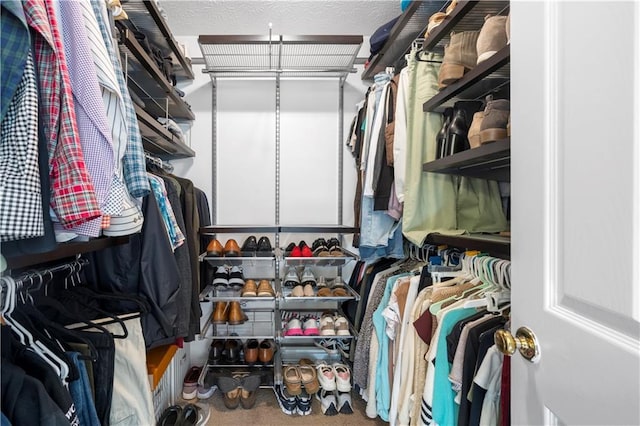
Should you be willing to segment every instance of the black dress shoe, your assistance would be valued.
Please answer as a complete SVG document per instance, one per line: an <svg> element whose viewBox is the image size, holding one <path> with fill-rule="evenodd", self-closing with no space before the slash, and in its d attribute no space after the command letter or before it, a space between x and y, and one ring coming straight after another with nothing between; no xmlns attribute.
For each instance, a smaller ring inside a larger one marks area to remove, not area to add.
<svg viewBox="0 0 640 426"><path fill-rule="evenodd" d="M296 244L292 242L285 248L285 256L288 257L290 256L292 251L296 246Z"/></svg>
<svg viewBox="0 0 640 426"><path fill-rule="evenodd" d="M224 340L214 340L210 348L208 359L209 364L214 365L220 364L222 361L223 352L224 348Z"/></svg>
<svg viewBox="0 0 640 426"><path fill-rule="evenodd" d="M446 156L446 148L448 133L449 126L450 126L453 113L453 108L446 108L443 114L444 117L443 124L436 137L437 144L436 153L436 159Z"/></svg>
<svg viewBox="0 0 640 426"><path fill-rule="evenodd" d="M241 248L241 252L242 256L254 256L258 247L255 236L249 236L244 242Z"/></svg>
<svg viewBox="0 0 640 426"><path fill-rule="evenodd" d="M165 409L157 423L157 426L176 426L182 423L182 407L177 405L173 405Z"/></svg>
<svg viewBox="0 0 640 426"><path fill-rule="evenodd" d="M268 257L272 256L273 248L270 241L268 237L264 236L259 239L259 240L257 244L256 256L263 257Z"/></svg>
<svg viewBox="0 0 640 426"><path fill-rule="evenodd" d="M240 362L240 355L242 346L239 340L235 339L227 339L224 345L223 356L223 362L230 365L239 364Z"/></svg>

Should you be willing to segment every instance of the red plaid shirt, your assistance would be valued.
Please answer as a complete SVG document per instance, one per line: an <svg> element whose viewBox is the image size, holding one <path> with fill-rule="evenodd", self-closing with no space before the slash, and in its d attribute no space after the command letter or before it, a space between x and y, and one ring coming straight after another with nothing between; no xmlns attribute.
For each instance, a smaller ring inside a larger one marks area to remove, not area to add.
<svg viewBox="0 0 640 426"><path fill-rule="evenodd" d="M24 0L23 5L28 24L36 33L34 40L34 52L39 84L40 100L39 110L48 146L51 189L51 205L64 228L71 228L101 215L93 184L85 166L83 155L79 141L70 80L52 0Z"/></svg>

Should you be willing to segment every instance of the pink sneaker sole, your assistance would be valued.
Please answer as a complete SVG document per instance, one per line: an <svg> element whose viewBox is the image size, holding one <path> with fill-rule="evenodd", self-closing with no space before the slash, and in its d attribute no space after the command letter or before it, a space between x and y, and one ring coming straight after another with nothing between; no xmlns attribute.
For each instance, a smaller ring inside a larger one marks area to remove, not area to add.
<svg viewBox="0 0 640 426"><path fill-rule="evenodd" d="M304 330L303 333L306 336L318 336L319 334L319 329L317 328L308 328Z"/></svg>

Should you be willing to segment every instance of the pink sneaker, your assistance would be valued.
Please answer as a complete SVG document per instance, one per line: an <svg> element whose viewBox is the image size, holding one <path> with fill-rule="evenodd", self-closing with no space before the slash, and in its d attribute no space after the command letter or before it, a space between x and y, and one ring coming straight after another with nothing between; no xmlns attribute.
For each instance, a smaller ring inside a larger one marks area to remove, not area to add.
<svg viewBox="0 0 640 426"><path fill-rule="evenodd" d="M304 335L301 322L298 318L293 318L287 323L287 327L285 332L284 333L285 336L302 336Z"/></svg>
<svg viewBox="0 0 640 426"><path fill-rule="evenodd" d="M303 334L306 336L318 336L319 334L319 322L317 318L315 317L309 317L304 321L303 328Z"/></svg>

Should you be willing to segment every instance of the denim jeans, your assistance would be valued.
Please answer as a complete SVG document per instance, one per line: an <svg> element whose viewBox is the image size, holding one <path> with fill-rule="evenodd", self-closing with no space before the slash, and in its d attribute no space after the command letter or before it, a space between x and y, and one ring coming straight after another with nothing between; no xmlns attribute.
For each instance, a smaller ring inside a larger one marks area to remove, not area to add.
<svg viewBox="0 0 640 426"><path fill-rule="evenodd" d="M77 352L67 352L67 354L72 360L78 370L79 376L78 380L70 382L69 386L69 390L75 405L81 425L94 426L100 426L100 422L98 418L84 361L79 359L80 354Z"/></svg>

